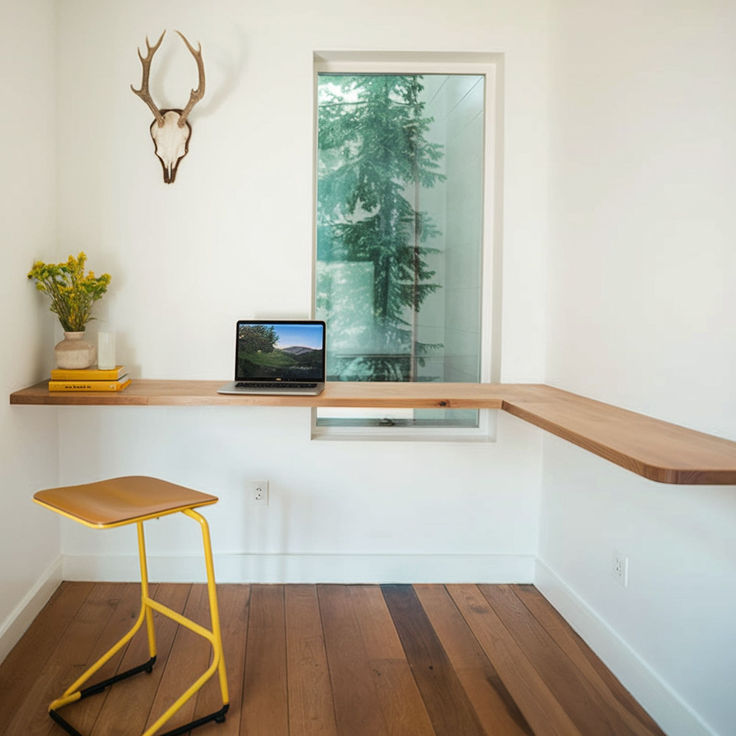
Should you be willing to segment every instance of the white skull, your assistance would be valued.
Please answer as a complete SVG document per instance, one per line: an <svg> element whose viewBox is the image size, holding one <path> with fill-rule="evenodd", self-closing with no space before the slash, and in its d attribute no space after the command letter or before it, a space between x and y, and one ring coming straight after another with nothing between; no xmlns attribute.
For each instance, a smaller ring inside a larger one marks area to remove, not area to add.
<svg viewBox="0 0 736 736"><path fill-rule="evenodd" d="M149 77L152 58L161 44L165 34L164 30L156 43L152 45L146 36L146 57L137 51L142 67L141 88L137 89L131 85L131 89L149 108L154 115L154 121L150 127L150 133L154 142L156 155L161 160L165 183L174 183L178 164L188 151L188 143L191 133L188 117L193 108L203 97L205 90L205 74L202 56L201 45L195 50L183 34L177 32L196 61L199 79L198 87L191 90L189 100L184 109L159 109L149 93Z"/></svg>
<svg viewBox="0 0 736 736"><path fill-rule="evenodd" d="M163 125L159 125L158 121L154 120L150 128L150 132L155 145L156 154L162 164L165 183L173 183L175 179L177 168L180 161L186 154L188 150L188 143L191 133L191 128L187 120L183 125L179 125L180 111L174 110L162 111L163 117Z"/></svg>

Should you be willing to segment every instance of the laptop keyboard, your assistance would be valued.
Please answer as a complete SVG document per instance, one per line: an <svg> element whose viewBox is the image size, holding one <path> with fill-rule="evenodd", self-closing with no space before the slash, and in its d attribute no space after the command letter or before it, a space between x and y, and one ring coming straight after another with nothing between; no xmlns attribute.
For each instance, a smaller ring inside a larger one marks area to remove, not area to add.
<svg viewBox="0 0 736 736"><path fill-rule="evenodd" d="M277 382L258 383L254 382L235 382L235 388L246 388L250 389L255 388L275 389L298 388L312 389L317 387L317 383L287 382L281 381Z"/></svg>

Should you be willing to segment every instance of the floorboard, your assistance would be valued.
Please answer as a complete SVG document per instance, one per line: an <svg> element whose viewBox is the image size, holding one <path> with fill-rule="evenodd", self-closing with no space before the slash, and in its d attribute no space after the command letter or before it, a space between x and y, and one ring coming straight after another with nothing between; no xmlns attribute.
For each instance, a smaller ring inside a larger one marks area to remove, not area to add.
<svg viewBox="0 0 736 736"><path fill-rule="evenodd" d="M220 611L221 627L229 687L236 690L229 693L231 704L229 714L224 724L218 724L216 733L220 736L237 736L240 732L240 705L243 701L243 690L245 659L250 605L251 585L218 585L218 607ZM194 718L200 718L217 711L222 707L221 694L218 677L213 677L202 689L197 696ZM198 734L207 734L203 727Z"/></svg>
<svg viewBox="0 0 736 736"><path fill-rule="evenodd" d="M318 598L315 585L288 585L285 592L287 669L289 700L289 736L337 736L337 728Z"/></svg>
<svg viewBox="0 0 736 736"><path fill-rule="evenodd" d="M410 663L407 659L380 587L373 585L351 586L350 592L362 637L371 674L373 678L380 708L389 732L393 736L431 736L434 732L426 706L423 700ZM346 690L346 699L351 700L350 682L340 683L340 688Z"/></svg>
<svg viewBox="0 0 736 736"><path fill-rule="evenodd" d="M112 609L112 613L98 639L98 648L92 659L102 656L112 645L126 634L135 623L140 609L140 585L129 583L121 584L101 584L101 590L105 599ZM96 696L69 707L65 715L81 733L88 734L93 730L96 721L110 689ZM92 681L100 681L115 675L119 670L125 652L123 648L95 673Z"/></svg>
<svg viewBox="0 0 736 736"><path fill-rule="evenodd" d="M584 676L595 688L599 690L621 717L625 719L632 731L640 736L663 736L663 732L649 715L555 609L533 585L513 585L514 592L550 635L573 661Z"/></svg>
<svg viewBox="0 0 736 736"><path fill-rule="evenodd" d="M93 586L74 617L51 649L51 654L44 668L37 672L32 685L15 707L11 705L12 710L8 733L20 736L43 736L60 732L57 727L49 718L45 708L37 707L41 702L46 704L62 695L63 691L77 679L105 650L104 643L98 641L114 610L117 601L109 599L107 593L109 589L106 583L100 583ZM39 616L44 616L45 608Z"/></svg>
<svg viewBox="0 0 736 736"><path fill-rule="evenodd" d="M390 733L380 705L375 680L359 623L360 613L349 586L319 585L318 593L337 727L339 734L358 734L362 733L380 736Z"/></svg>
<svg viewBox="0 0 736 736"><path fill-rule="evenodd" d="M156 636L157 657L156 664L151 674L143 674L117 684L106 691L104 701L91 736L123 736L142 733L151 711L153 700L166 670L178 628L175 622L155 612L154 617ZM159 602L180 613L184 611L192 586L188 584L161 584L150 588L150 592ZM121 670L132 668L148 660L150 655L146 635L142 632L129 643L120 666ZM102 694L79 703L80 707L103 696Z"/></svg>
<svg viewBox="0 0 736 736"><path fill-rule="evenodd" d="M437 736L454 736L459 733L468 736L483 736L483 729L464 689L412 586L408 585L383 585L382 590L405 653L430 716L432 725Z"/></svg>
<svg viewBox="0 0 736 736"><path fill-rule="evenodd" d="M94 587L94 583L71 583L63 582L54 593L43 610L32 623L19 642L8 655L0 666L0 732L16 717L21 721L28 718L38 710L33 701L25 702L25 697L33 687L37 685L39 673L47 668L47 663L51 661L56 647L79 610Z"/></svg>
<svg viewBox="0 0 736 736"><path fill-rule="evenodd" d="M551 684L544 680L513 638L502 620L498 617L475 585L451 585L447 588L491 662L537 736L584 736L550 690Z"/></svg>
<svg viewBox="0 0 736 736"><path fill-rule="evenodd" d="M529 585L218 585L218 595L231 705L224 724L209 723L193 732L199 736L586 736L664 736L658 726L535 587ZM0 667L0 736L65 736L62 730L49 719L46 706L135 622L140 596L139 586L130 584L63 582ZM64 715L86 736L131 736L143 732L210 665L210 644L164 616L156 614L157 661L152 673L138 675L64 709ZM208 627L209 612L205 585L161 584L150 587L154 598ZM222 702L216 675L164 728L168 729L218 710ZM148 644L143 630L93 678L93 682L148 660Z"/></svg>
<svg viewBox="0 0 736 736"><path fill-rule="evenodd" d="M210 643L184 626L178 626L175 637L162 674L145 728L150 728L170 706L209 666L211 650ZM192 585L182 615L204 626L209 625L207 588L202 585ZM190 699L167 723L167 730L192 721L194 716L195 699ZM146 679L146 675L139 675L138 679Z"/></svg>
<svg viewBox="0 0 736 736"><path fill-rule="evenodd" d="M250 611L247 638L247 653L245 664L244 690L241 711L241 733L251 736L288 736L288 698L286 664L286 642L284 592L284 585L253 585L251 589Z"/></svg>
<svg viewBox="0 0 736 736"><path fill-rule="evenodd" d="M479 588L522 651L548 685L551 692L582 733L600 736L635 736L627 723L588 679L583 674L568 655L545 630L508 585L481 585Z"/></svg>
<svg viewBox="0 0 736 736"><path fill-rule="evenodd" d="M449 658L451 663L471 701L485 732L500 736L530 736L533 732L473 633L444 586L426 585L413 586Z"/></svg>

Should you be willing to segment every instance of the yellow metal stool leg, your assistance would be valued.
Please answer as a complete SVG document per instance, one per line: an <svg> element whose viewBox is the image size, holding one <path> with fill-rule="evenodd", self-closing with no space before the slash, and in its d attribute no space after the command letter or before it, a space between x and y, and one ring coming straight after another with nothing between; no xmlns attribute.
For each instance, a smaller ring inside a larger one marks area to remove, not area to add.
<svg viewBox="0 0 736 736"><path fill-rule="evenodd" d="M208 594L212 629L208 630L195 622L175 612L158 602L149 599L149 605L154 609L178 622L209 641L213 649L213 658L209 667L160 717L149 729L144 732L143 736L151 736L203 686L217 670L218 672L223 705L221 709L172 731L167 732L160 736L173 736L186 733L193 728L211 721L223 722L229 706L229 700L219 618L211 543L208 525L205 518L193 509L186 509L181 512L201 524L207 578Z"/></svg>
<svg viewBox="0 0 736 736"><path fill-rule="evenodd" d="M61 697L53 701L48 708L50 716L69 733L78 734L76 730L57 713L59 708L81 699L101 692L110 685L144 671L151 673L156 657L156 648L152 612L149 604L147 566L142 522L137 522L141 577L141 607L138 618L131 629L76 680L64 693ZM150 659L146 662L86 688L80 687L129 642L142 626L144 619L146 619Z"/></svg>
<svg viewBox="0 0 736 736"><path fill-rule="evenodd" d="M143 522L137 522L138 540L141 581L141 604L142 610L145 609L145 614L150 657L154 662L157 654L154 624L153 619L153 611L148 603L150 599L149 592L147 562L144 533L143 526Z"/></svg>
<svg viewBox="0 0 736 736"><path fill-rule="evenodd" d="M214 641L213 645L215 652L215 657L218 661L218 674L223 704L227 704L229 699L220 624L213 559L209 529L206 519L200 514L192 509L182 512L199 522L202 532L207 578L208 593L212 630Z"/></svg>
<svg viewBox="0 0 736 736"><path fill-rule="evenodd" d="M150 597L143 522L137 521L141 580L141 608L138 618L130 631L111 648L65 691L62 697L52 702L49 707L49 713L53 720L72 736L81 736L77 730L59 715L58 709L73 702L100 692L114 683L143 671L151 672L156 659L156 643L153 616L154 611L166 616L209 641L213 651L212 661L206 670L141 736L152 736L218 671L223 706L217 711L159 735L172 736L189 733L192 729L211 721L223 722L229 706L229 700L216 590L213 559L208 525L206 519L193 509L182 509L183 513L199 523L202 533L211 621L211 631ZM89 687L80 689L83 684L126 644L142 627L145 619L150 657L147 662Z"/></svg>
<svg viewBox="0 0 736 736"><path fill-rule="evenodd" d="M144 608L142 607L138 618L132 629L92 665L68 688L61 697L53 701L49 706L48 710L54 720L58 720L55 714L56 709L103 690L109 685L143 671L152 671L153 661L149 661L92 686L80 690L81 686L121 649L124 645L128 643L141 627L144 619Z"/></svg>

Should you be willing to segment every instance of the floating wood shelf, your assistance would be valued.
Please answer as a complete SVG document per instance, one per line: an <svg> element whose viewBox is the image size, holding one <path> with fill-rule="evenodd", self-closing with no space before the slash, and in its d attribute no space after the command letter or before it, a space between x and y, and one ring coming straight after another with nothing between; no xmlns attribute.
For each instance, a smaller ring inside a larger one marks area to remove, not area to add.
<svg viewBox="0 0 736 736"><path fill-rule="evenodd" d="M698 432L544 385L532 384L386 383L330 382L320 396L238 396L216 394L223 381L157 380L138 379L122 392L49 392L46 381L10 394L10 404L19 405L144 406L164 405L193 406L201 405L246 406L432 408L455 409L462 408L501 409L646 478L660 482L682 484L736 485L736 442Z"/></svg>

